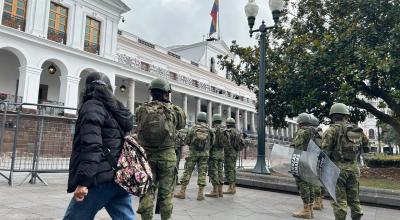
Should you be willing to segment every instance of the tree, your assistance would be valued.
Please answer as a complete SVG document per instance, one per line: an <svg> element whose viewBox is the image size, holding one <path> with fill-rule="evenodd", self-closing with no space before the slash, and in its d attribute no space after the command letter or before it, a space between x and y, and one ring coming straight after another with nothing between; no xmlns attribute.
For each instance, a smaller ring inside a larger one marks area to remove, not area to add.
<svg viewBox="0 0 400 220"><path fill-rule="evenodd" d="M322 120L328 116L330 106L335 102L342 102L350 106L352 115L351 119L355 122L364 120L368 111L384 123L389 124L400 134L400 0L299 0L295 2L287 2L277 30L269 33L267 49L266 98L266 113L274 127L286 126L285 117L293 117L304 111L312 113ZM230 48L231 52L237 56L238 60L234 61L227 57L219 56L219 64L229 72L237 84L247 85L249 89L258 93L259 47L241 47L234 40ZM374 106L367 100L374 100L379 102L379 107ZM391 113L380 111L385 107L389 107Z"/></svg>

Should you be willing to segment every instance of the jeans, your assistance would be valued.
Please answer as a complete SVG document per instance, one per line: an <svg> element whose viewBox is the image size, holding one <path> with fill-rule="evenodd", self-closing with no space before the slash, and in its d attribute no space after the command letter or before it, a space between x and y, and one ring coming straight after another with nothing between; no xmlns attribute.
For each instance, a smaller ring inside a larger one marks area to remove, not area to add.
<svg viewBox="0 0 400 220"><path fill-rule="evenodd" d="M135 215L132 206L131 195L118 185L114 182L108 182L88 189L88 194L82 202L78 202L73 198L72 198L64 216L63 220L93 220L98 211L104 207L113 220L135 220Z"/></svg>

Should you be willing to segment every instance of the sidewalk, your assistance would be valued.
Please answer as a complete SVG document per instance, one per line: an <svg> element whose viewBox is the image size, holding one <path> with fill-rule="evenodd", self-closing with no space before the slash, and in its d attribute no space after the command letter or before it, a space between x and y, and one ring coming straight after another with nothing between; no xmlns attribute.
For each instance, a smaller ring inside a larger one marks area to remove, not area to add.
<svg viewBox="0 0 400 220"><path fill-rule="evenodd" d="M173 219L176 220L233 220L237 219L256 220L273 220L296 219L291 217L291 212L301 207L301 201L299 196L288 194L267 191L243 188L238 187L238 192L235 196L228 195L220 199L216 199L206 198L206 200L200 202L196 200L197 193L196 178L194 175L188 188L187 199L184 200L174 199L174 206ZM22 185L18 185L26 174L15 174L15 187L9 187L4 179L0 179L0 219L4 220L43 219L41 220L61 219L68 204L72 194L66 194L66 188L67 174L41 174L50 186L45 186L38 181L35 185L27 183ZM396 216L400 216L400 210L363 206L365 215L362 220L391 220ZM333 213L328 201L326 199L324 203L327 208L324 211L315 211L316 219L333 220ZM111 219L103 209L95 218L100 220ZM134 197L134 206L137 207L138 203L138 199ZM211 185L207 185L206 192L211 191ZM160 216L156 215L154 219L160 219ZM136 216L139 220L141 216Z"/></svg>

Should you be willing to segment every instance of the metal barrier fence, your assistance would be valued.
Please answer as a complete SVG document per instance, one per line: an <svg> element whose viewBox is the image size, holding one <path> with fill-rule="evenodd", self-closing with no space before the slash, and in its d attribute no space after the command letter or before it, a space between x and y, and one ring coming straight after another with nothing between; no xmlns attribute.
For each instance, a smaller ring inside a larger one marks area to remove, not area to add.
<svg viewBox="0 0 400 220"><path fill-rule="evenodd" d="M40 176L40 173L47 173L68 172L69 166L69 160L72 148L72 142L74 133L76 117L76 109L59 106L21 103L15 104L4 102L0 102L0 112L1 116L0 121L0 175L8 180L8 185L13 186L13 175L17 172L27 172L28 174L21 183L22 184L29 179L29 183L36 183L36 178L46 185L46 181Z"/></svg>

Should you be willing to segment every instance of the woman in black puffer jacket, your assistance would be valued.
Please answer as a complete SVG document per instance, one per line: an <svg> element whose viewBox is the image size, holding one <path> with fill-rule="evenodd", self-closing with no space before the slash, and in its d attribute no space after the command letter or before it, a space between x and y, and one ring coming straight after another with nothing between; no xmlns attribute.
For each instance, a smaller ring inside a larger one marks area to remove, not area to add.
<svg viewBox="0 0 400 220"><path fill-rule="evenodd" d="M115 97L112 92L110 81L106 75L96 72L88 75L86 81L86 87L82 105L79 111L79 116L77 120L70 163L68 185L67 193L74 193L74 197L71 201L65 215L64 219L71 220L79 219L80 220L93 219L98 211L104 207L113 219L134 219L134 212L132 208L131 197L126 191L114 182L114 178L115 172L104 155L104 149L109 149L111 154L117 161L121 151L125 133L130 131L133 127L133 116Z"/></svg>

